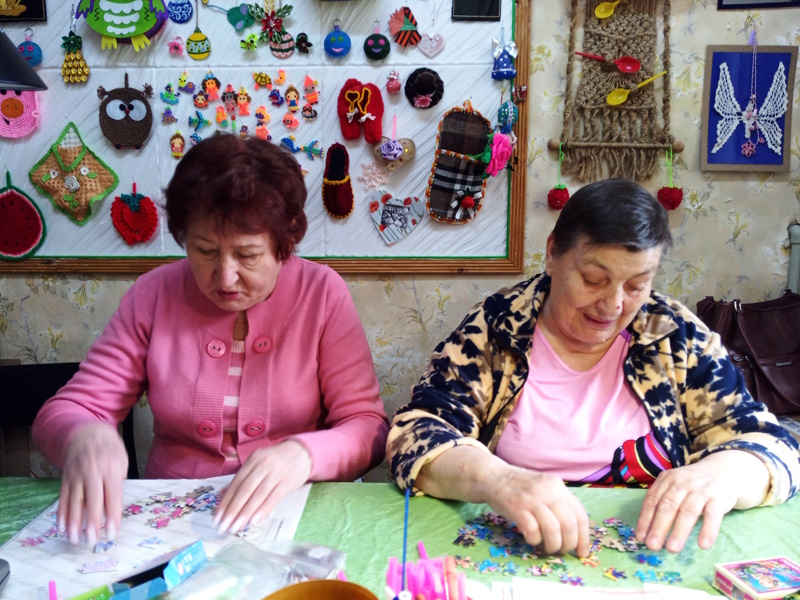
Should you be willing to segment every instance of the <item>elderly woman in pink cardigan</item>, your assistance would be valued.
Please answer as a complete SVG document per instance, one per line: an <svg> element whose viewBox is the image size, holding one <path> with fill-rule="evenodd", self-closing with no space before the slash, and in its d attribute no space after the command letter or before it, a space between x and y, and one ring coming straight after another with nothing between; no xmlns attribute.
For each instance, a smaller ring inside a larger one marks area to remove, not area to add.
<svg viewBox="0 0 800 600"><path fill-rule="evenodd" d="M330 268L292 256L308 225L303 209L307 194L300 167L291 155L276 146L256 138L220 135L201 141L183 157L166 191L167 226L177 242L186 248L187 258L142 274L122 299L119 307L73 379L42 407L34 425L34 440L46 459L64 469L57 524L73 543L98 541L104 527L106 539L113 539L120 526L127 456L116 427L145 391L154 416L154 441L144 470L147 478L201 478L236 473L214 516L220 531L236 531L265 517L282 497L309 481L354 480L382 461L388 426L367 341L345 282Z"/></svg>

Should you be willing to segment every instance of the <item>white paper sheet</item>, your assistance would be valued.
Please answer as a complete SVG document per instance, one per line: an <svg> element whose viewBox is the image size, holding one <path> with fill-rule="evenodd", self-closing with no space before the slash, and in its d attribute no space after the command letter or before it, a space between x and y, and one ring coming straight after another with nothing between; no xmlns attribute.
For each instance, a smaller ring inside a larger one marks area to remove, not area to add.
<svg viewBox="0 0 800 600"><path fill-rule="evenodd" d="M62 536L54 537L57 503L55 503L4 545L0 550L0 555L11 563L11 576L0 597L4 600L46 599L49 579L56 581L59 599L67 599L102 585L122 579L136 572L138 567L177 548L201 539L209 559L223 547L235 539L234 534L218 535L212 524L212 511L193 511L179 518L171 519L165 527L155 528L148 525L148 520L158 516L152 511L159 504L142 505L142 513L124 517L114 546L98 553L86 545L72 545ZM250 527L241 537L267 551L272 541L293 539L311 487L307 484L283 499L270 516L256 527ZM202 486L212 486L216 495L226 488L234 475L202 480L129 480L124 483L123 500L125 507L157 494L169 493L174 497L185 496ZM79 568L110 560L117 561L112 570L92 573L80 573ZM150 544L140 544L150 539Z"/></svg>

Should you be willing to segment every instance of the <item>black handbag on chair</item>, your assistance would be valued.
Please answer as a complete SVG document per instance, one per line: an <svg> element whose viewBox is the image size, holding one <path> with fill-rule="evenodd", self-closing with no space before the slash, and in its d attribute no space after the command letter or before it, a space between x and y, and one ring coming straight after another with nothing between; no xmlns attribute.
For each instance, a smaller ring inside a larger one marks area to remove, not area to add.
<svg viewBox="0 0 800 600"><path fill-rule="evenodd" d="M800 296L787 289L780 298L768 301L744 304L737 300L730 302L714 300L710 295L697 303L697 315L708 327L719 334L731 358L743 373L747 389L757 400L766 404L770 411L777 415L790 414L800 414Z"/></svg>

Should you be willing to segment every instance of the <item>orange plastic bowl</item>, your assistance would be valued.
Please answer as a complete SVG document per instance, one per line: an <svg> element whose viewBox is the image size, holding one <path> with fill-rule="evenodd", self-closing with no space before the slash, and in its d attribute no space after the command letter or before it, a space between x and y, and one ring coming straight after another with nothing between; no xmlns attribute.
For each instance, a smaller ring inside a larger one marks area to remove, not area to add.
<svg viewBox="0 0 800 600"><path fill-rule="evenodd" d="M355 583L338 580L313 580L292 585L281 589L262 600L379 600L374 594L365 588Z"/></svg>

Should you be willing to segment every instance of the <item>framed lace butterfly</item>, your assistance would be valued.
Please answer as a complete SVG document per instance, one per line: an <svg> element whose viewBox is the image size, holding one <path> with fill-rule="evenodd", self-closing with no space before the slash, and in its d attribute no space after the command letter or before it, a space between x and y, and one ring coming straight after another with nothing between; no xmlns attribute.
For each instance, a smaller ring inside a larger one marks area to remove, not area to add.
<svg viewBox="0 0 800 600"><path fill-rule="evenodd" d="M789 171L789 153L786 126L791 122L792 100L797 54L797 48L786 46L758 46L753 35L751 46L709 46L707 51L704 106L706 118L703 124L701 166L703 170Z"/></svg>

